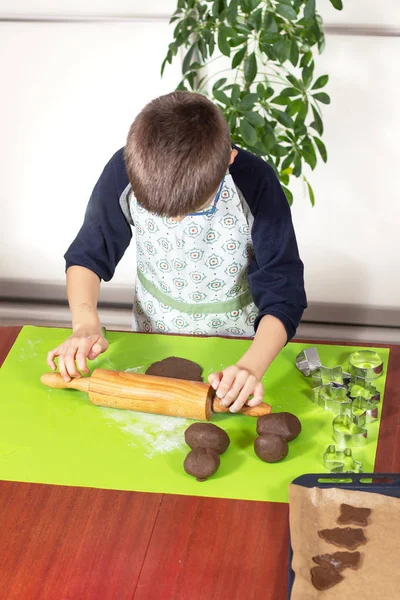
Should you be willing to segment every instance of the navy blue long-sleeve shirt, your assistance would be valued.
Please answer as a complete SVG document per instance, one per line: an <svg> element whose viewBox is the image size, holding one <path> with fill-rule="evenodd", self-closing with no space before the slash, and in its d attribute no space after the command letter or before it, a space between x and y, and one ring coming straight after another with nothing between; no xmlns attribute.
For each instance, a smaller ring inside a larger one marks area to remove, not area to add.
<svg viewBox="0 0 400 600"><path fill-rule="evenodd" d="M272 167L263 160L244 150L234 147L239 152L229 170L235 184L247 203L254 220L251 232L255 258L251 262L249 273L249 283L254 302L259 312L255 325L255 330L264 315L273 315L283 323L289 340L293 337L306 305L306 297L304 288L303 265L300 259L289 206L283 191ZM130 243L132 236L131 227L121 201L129 185L122 148L111 159L104 169L92 193L86 212L84 222L77 236L65 254L66 268L76 265L85 267L97 274L100 279L108 281L112 278L116 267Z"/></svg>

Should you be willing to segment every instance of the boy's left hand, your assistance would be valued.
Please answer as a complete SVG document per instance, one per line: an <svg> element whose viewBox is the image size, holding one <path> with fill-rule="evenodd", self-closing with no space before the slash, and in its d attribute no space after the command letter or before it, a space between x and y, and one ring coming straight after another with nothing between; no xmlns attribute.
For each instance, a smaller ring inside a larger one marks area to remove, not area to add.
<svg viewBox="0 0 400 600"><path fill-rule="evenodd" d="M216 391L216 395L220 400L221 405L229 408L230 412L237 412L246 404L252 407L259 405L263 401L264 391L262 383L256 376L248 370L237 366L230 366L222 371L211 374L208 378L209 383ZM250 395L254 397L249 401Z"/></svg>

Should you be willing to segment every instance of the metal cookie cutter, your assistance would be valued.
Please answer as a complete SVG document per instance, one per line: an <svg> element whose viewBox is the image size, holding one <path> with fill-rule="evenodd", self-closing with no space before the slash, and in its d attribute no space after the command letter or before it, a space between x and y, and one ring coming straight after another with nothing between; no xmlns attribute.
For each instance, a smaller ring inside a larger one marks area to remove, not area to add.
<svg viewBox="0 0 400 600"><path fill-rule="evenodd" d="M332 368L321 366L317 371L312 374L312 387L316 387L329 384L333 384L337 386L346 386L350 383L351 379L351 375L343 370L341 366L337 366Z"/></svg>
<svg viewBox="0 0 400 600"><path fill-rule="evenodd" d="M306 376L308 376L317 370L322 366L321 363L318 352L316 348L310 348L304 350L297 355L296 360L296 367Z"/></svg>
<svg viewBox="0 0 400 600"><path fill-rule="evenodd" d="M312 391L312 399L315 404L317 404L323 408L332 412L335 414L341 414L344 407L351 409L352 400L347 396L347 389L343 386L337 386L334 384L330 383L314 388Z"/></svg>
<svg viewBox="0 0 400 600"><path fill-rule="evenodd" d="M380 391L368 381L364 378L360 377L353 377L348 387L350 398L356 398L361 397L373 402L379 403L381 398Z"/></svg>
<svg viewBox="0 0 400 600"><path fill-rule="evenodd" d="M349 446L354 447L359 447L364 446L367 442L367 430L355 424L351 417L346 414L340 414L332 421L333 439L338 446L342 449Z"/></svg>
<svg viewBox="0 0 400 600"><path fill-rule="evenodd" d="M348 472L358 473L362 471L362 463L354 459L350 448L345 448L342 450L337 450L335 445L331 444L327 449L323 455L323 460L325 468L329 470L332 473L350 473Z"/></svg>
<svg viewBox="0 0 400 600"><path fill-rule="evenodd" d="M349 371L354 376L359 376L369 380L378 378L383 373L383 360L377 352L370 350L360 350L351 354L349 358Z"/></svg>

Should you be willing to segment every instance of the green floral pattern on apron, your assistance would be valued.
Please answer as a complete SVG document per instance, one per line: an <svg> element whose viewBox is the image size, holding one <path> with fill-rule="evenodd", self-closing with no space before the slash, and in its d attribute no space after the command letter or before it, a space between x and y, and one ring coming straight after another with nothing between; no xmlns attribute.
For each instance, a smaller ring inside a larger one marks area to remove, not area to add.
<svg viewBox="0 0 400 600"><path fill-rule="evenodd" d="M247 280L248 268L253 256L253 249L250 231L252 218L246 205L241 198L230 174L225 177L220 197L213 215L188 216L179 222L152 214L139 205L131 192L129 202L132 219L135 225L137 256L137 270L133 322L133 331L180 333L195 335L217 335L250 336L254 335L254 322L258 313L252 299Z"/></svg>

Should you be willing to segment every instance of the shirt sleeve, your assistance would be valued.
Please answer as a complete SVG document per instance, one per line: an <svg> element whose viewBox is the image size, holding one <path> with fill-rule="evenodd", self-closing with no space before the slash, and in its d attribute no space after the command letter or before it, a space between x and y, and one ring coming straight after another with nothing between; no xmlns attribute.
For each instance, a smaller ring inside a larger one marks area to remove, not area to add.
<svg viewBox="0 0 400 600"><path fill-rule="evenodd" d="M119 150L111 159L104 169L91 195L86 211L83 224L77 236L68 249L64 257L66 261L66 269L75 265L84 267L96 273L100 279L108 281L113 277L116 267L130 243L132 235L131 228L120 205L120 198L129 183L123 159L123 150Z"/></svg>
<svg viewBox="0 0 400 600"><path fill-rule="evenodd" d="M278 180L272 168L266 165L268 169L259 180L258 189L254 191L254 198L251 208L254 219L252 230L252 238L255 256L249 271L249 283L254 301L259 311L255 324L256 330L262 317L266 315L273 315L282 322L287 332L288 341L294 336L307 302L304 286L303 265L299 255L290 209L286 197Z"/></svg>

